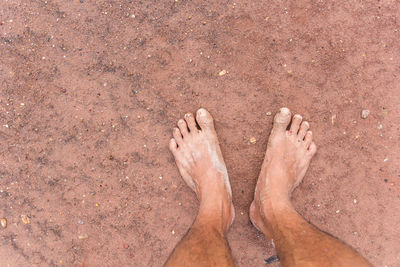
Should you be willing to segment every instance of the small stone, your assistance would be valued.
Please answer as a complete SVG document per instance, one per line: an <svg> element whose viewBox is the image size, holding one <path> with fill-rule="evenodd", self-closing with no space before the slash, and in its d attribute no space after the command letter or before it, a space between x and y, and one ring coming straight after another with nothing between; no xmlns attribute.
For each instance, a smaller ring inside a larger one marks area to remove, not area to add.
<svg viewBox="0 0 400 267"><path fill-rule="evenodd" d="M340 211L341 210L336 210L337 215Z"/></svg>
<svg viewBox="0 0 400 267"><path fill-rule="evenodd" d="M335 125L337 116L338 115L334 114L331 116L331 124L334 125Z"/></svg>
<svg viewBox="0 0 400 267"><path fill-rule="evenodd" d="M21 219L24 224L30 224L30 219L25 215L21 215Z"/></svg>
<svg viewBox="0 0 400 267"><path fill-rule="evenodd" d="M354 199L353 202L355 205L357 203L357 199Z"/></svg>
<svg viewBox="0 0 400 267"><path fill-rule="evenodd" d="M364 119L365 119L370 115L370 111L368 110L362 110L361 114L361 118Z"/></svg>
<svg viewBox="0 0 400 267"><path fill-rule="evenodd" d="M225 69L221 71L217 74L220 76L222 76L228 73L227 72Z"/></svg>
<svg viewBox="0 0 400 267"><path fill-rule="evenodd" d="M84 224L83 220L79 219L78 219L77 223L82 225L83 224Z"/></svg>
<svg viewBox="0 0 400 267"><path fill-rule="evenodd" d="M175 233L175 231L173 230L171 232L173 236Z"/></svg>
<svg viewBox="0 0 400 267"><path fill-rule="evenodd" d="M129 248L129 244L125 243L123 244L123 248L128 249Z"/></svg>
<svg viewBox="0 0 400 267"><path fill-rule="evenodd" d="M3 228L6 228L7 226L7 220L5 218L1 218L3 219L0 219L0 223Z"/></svg>
<svg viewBox="0 0 400 267"><path fill-rule="evenodd" d="M78 239L83 240L88 238L88 235L86 234L82 234L84 235L80 235L79 234Z"/></svg>
<svg viewBox="0 0 400 267"><path fill-rule="evenodd" d="M250 143L252 144L256 144L257 141L255 137L251 137L249 140Z"/></svg>
<svg viewBox="0 0 400 267"><path fill-rule="evenodd" d="M272 114L273 113L269 111L267 112L266 113L267 116L271 116Z"/></svg>

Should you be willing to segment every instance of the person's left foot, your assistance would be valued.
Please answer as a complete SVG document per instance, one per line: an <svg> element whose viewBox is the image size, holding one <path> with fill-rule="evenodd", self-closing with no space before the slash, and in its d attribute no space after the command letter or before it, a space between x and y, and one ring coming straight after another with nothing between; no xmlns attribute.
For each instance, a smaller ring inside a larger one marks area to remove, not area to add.
<svg viewBox="0 0 400 267"><path fill-rule="evenodd" d="M202 220L207 223L211 223L215 222L218 226L222 226L222 230L226 232L232 223L234 218L234 210L232 202L232 194L227 171L219 145L218 139L213 124L213 118L207 110L203 109L199 109L196 114L196 121L192 113L185 114L184 119L178 120L178 128L174 128L173 133L173 138L170 140L169 147L174 156L178 168L182 177L190 188L194 190L200 201L200 208L197 220Z"/></svg>

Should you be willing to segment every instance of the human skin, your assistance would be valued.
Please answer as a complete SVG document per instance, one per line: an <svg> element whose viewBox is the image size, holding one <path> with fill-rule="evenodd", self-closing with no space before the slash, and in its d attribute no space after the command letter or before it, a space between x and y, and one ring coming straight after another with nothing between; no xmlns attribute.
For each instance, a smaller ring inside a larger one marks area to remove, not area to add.
<svg viewBox="0 0 400 267"><path fill-rule="evenodd" d="M291 116L290 109L283 108L275 115L274 125L269 138L267 150L258 180L253 201L250 207L250 218L255 227L274 243L275 247L283 266L371 266L366 260L350 247L334 237L318 229L303 219L295 210L291 202L291 193L300 184L317 149L315 144L312 140L312 133L309 129L310 125L299 115ZM235 266L226 236L235 216L230 185L228 175L215 130L212 117L209 112L204 109L199 109L195 116L189 113L185 115L185 120L178 120L178 127L173 130L173 137L170 141L169 147L175 158L177 165L182 177L196 194L200 202L199 210L193 225L171 254L165 266Z"/></svg>

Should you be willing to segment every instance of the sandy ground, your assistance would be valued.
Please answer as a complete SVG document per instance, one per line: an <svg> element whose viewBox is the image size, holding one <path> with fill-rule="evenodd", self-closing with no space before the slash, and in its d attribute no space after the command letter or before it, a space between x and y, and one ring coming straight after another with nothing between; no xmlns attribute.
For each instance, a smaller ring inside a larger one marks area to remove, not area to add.
<svg viewBox="0 0 400 267"><path fill-rule="evenodd" d="M185 112L204 107L213 113L230 177L237 216L228 237L238 266L263 266L263 259L274 254L273 246L249 223L248 211L272 122L272 114L283 105L303 115L310 122L319 150L302 185L295 191L294 202L300 214L322 229L342 239L359 251L376 266L400 266L400 144L400 41L400 4L396 1L209 1L178 1L2 0L0 12L0 217L7 220L6 228L0 228L0 266L161 266L173 248L186 232L196 214L197 199L181 179L167 146L172 127ZM364 108L371 111L365 120L360 114Z"/></svg>

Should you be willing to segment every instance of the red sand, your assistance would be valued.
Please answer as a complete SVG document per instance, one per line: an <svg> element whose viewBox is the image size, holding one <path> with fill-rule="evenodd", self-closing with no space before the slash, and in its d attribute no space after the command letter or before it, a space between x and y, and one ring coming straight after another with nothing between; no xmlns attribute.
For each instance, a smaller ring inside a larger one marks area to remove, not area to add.
<svg viewBox="0 0 400 267"><path fill-rule="evenodd" d="M302 185L295 191L294 202L301 215L322 229L342 239L359 251L376 266L400 266L400 174L399 170L400 72L400 4L395 1L282 1L269 3L258 1L214 1L208 4L203 1L54 1L3 0L0 11L0 150L0 217L7 218L8 226L0 229L0 266L160 266L189 227L196 213L197 199L181 179L167 147L172 127L185 112L205 107L213 114L230 176L237 216L229 235L231 247L239 266L262 266L263 259L274 254L273 248L249 222L248 211L273 117L265 115L284 105L303 115L310 122L319 150ZM360 119L363 108L372 111L368 118ZM23 224L21 215L28 215L31 224ZM248 142L252 136L258 141L254 144ZM217 75L222 69L228 72L222 76Z"/></svg>

